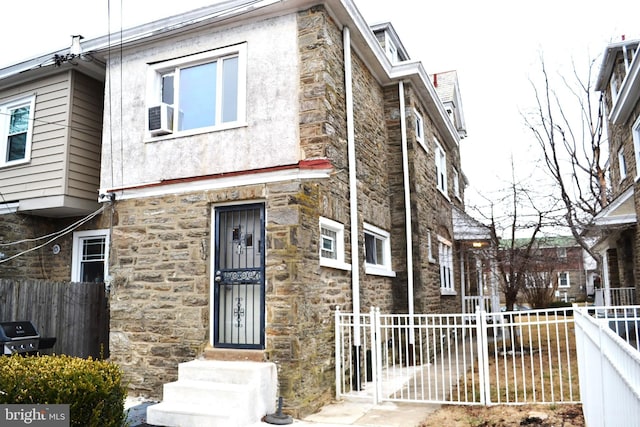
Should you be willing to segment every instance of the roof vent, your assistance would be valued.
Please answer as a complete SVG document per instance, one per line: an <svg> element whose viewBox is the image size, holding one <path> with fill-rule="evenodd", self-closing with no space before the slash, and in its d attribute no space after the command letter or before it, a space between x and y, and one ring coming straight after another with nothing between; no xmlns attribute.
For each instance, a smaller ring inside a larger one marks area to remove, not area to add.
<svg viewBox="0 0 640 427"><path fill-rule="evenodd" d="M80 56L82 53L81 41L84 37L80 35L72 35L72 42L69 53L72 55L76 56Z"/></svg>

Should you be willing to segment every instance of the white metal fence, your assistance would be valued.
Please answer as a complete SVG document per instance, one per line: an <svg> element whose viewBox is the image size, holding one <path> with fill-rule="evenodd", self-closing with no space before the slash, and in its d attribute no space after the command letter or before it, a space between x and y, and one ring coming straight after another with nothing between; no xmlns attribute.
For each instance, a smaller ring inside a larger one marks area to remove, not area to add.
<svg viewBox="0 0 640 427"><path fill-rule="evenodd" d="M580 308L575 311L576 340L579 357L580 388L586 424L596 426L640 426L640 357L639 348L640 306L635 306L614 307Z"/></svg>
<svg viewBox="0 0 640 427"><path fill-rule="evenodd" d="M595 289L595 306L630 306L635 304L635 287L625 287L621 288L615 288Z"/></svg>
<svg viewBox="0 0 640 427"><path fill-rule="evenodd" d="M421 315L383 314L377 309L372 309L369 313L356 316L336 310L336 393L338 398L346 396L369 398L375 403L382 401L405 401L460 404L576 403L580 401L571 309L494 313L478 312L473 316L462 314L440 315ZM356 337L355 329L359 331L360 343Z"/></svg>

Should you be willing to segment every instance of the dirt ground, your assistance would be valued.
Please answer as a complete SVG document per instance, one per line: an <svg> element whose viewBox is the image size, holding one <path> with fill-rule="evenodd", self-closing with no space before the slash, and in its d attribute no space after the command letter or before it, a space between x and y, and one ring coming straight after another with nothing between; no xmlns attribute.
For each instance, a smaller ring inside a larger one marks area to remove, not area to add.
<svg viewBox="0 0 640 427"><path fill-rule="evenodd" d="M520 426L543 427L584 427L585 423L581 405L573 404L562 404L560 405L521 405L517 406L503 405L487 407L481 406L460 406L452 405L444 406L433 413L419 427L503 427Z"/></svg>

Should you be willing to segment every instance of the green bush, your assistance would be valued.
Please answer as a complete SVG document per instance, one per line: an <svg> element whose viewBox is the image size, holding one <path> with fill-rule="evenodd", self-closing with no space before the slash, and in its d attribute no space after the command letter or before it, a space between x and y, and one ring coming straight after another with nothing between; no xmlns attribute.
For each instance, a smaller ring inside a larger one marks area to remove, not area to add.
<svg viewBox="0 0 640 427"><path fill-rule="evenodd" d="M61 355L25 356L15 355L8 357L0 357L0 404L70 404L71 426L83 427L120 427L125 423L124 402L126 395L126 387L122 385L122 373L117 365L101 360L85 359Z"/></svg>

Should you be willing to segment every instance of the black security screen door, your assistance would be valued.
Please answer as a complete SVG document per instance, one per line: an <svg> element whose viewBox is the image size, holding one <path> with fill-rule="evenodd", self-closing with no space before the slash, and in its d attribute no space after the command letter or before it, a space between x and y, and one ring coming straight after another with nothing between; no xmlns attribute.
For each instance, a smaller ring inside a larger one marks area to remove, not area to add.
<svg viewBox="0 0 640 427"><path fill-rule="evenodd" d="M264 240L264 207L261 203L231 207L222 207L215 210L215 261L214 268L215 304L214 347L229 348L264 349Z"/></svg>

